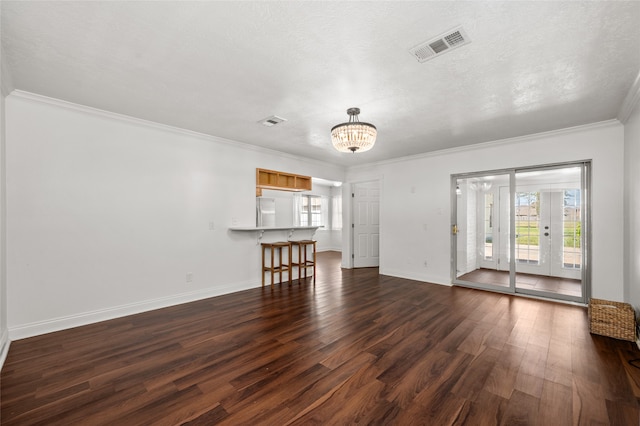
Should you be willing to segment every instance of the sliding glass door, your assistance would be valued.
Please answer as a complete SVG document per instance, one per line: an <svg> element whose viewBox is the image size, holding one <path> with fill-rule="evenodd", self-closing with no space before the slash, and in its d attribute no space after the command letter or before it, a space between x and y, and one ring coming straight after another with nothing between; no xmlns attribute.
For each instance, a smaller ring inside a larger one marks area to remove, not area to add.
<svg viewBox="0 0 640 426"><path fill-rule="evenodd" d="M587 299L588 277L585 263L588 238L588 190L589 162L567 164L452 176L453 221L452 230L453 263L452 273L453 283L497 291L526 294L585 303Z"/></svg>
<svg viewBox="0 0 640 426"><path fill-rule="evenodd" d="M583 293L582 278L582 210L581 206L582 190L582 167L568 166L559 168L517 172L515 176L516 180L515 209L516 233L516 288L525 293L565 299L574 297L582 300Z"/></svg>
<svg viewBox="0 0 640 426"><path fill-rule="evenodd" d="M511 226L509 193L510 173L489 173L487 174L473 174L455 179L455 208L456 214L453 228L455 247L455 269L454 276L457 282L475 284L480 287L500 291L513 292L513 287L510 278L510 245Z"/></svg>

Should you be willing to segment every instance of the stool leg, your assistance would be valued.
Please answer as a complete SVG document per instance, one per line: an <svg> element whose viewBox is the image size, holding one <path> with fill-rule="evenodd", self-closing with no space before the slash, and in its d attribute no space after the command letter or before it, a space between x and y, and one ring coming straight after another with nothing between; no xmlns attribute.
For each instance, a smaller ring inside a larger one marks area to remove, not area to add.
<svg viewBox="0 0 640 426"><path fill-rule="evenodd" d="M314 242L313 245L313 281L315 285L316 279L316 242Z"/></svg>
<svg viewBox="0 0 640 426"><path fill-rule="evenodd" d="M274 269L274 262L275 254L274 250L278 250L272 247L271 252L271 268L270 272L271 276L271 286L275 285L274 284L274 274L275 276Z"/></svg>
<svg viewBox="0 0 640 426"><path fill-rule="evenodd" d="M304 276L306 282L307 274L307 245L303 245L304 255Z"/></svg>
<svg viewBox="0 0 640 426"><path fill-rule="evenodd" d="M301 247L299 243L297 245L296 243L297 251L297 258L298 264L297 262L298 268L298 283L300 286L301 282L301 270L302 266L301 251Z"/></svg>
<svg viewBox="0 0 640 426"><path fill-rule="evenodd" d="M283 274L282 265L282 249L280 246L278 250L279 252L279 284L282 284L282 272Z"/></svg>
<svg viewBox="0 0 640 426"><path fill-rule="evenodd" d="M265 283L265 246L262 246L262 287L264 287Z"/></svg>
<svg viewBox="0 0 640 426"><path fill-rule="evenodd" d="M303 265L302 262L302 245L298 243L297 245L298 257L298 278L300 284Z"/></svg>
<svg viewBox="0 0 640 426"><path fill-rule="evenodd" d="M291 286L292 282L292 246L291 243L288 247L288 273L289 283Z"/></svg>

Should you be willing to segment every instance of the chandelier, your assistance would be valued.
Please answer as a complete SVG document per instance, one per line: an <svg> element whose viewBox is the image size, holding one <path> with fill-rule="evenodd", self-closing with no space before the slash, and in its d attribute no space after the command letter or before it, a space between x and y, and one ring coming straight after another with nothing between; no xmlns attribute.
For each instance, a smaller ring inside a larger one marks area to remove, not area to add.
<svg viewBox="0 0 640 426"><path fill-rule="evenodd" d="M349 116L349 121L335 126L331 129L331 138L334 148L341 152L364 152L370 150L376 142L377 130L375 126L371 124L359 121L358 116L360 112L360 108L350 108L346 111Z"/></svg>

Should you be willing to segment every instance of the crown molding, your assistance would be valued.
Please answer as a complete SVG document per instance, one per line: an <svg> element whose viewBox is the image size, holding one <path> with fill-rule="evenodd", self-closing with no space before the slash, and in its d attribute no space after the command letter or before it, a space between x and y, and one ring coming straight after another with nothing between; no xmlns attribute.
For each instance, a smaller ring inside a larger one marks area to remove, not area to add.
<svg viewBox="0 0 640 426"><path fill-rule="evenodd" d="M365 169L374 166L379 166L418 159L436 157L444 155L485 149L492 147L521 143L539 139L546 138L590 130L619 126L620 122L616 119L611 119L604 121L549 131L514 137L450 148L419 154L353 166L348 167L346 171L352 171L360 169Z"/></svg>
<svg viewBox="0 0 640 426"><path fill-rule="evenodd" d="M315 165L326 168L332 168L344 174L345 167L307 157L300 156L272 149L211 135L185 129L118 113L108 111L59 99L16 89L11 92L11 96L18 98L40 103L48 104L70 110L140 126L155 129L219 144L238 148L263 154L267 154Z"/></svg>
<svg viewBox="0 0 640 426"><path fill-rule="evenodd" d="M618 120L622 123L625 124L631 115L635 108L640 105L640 71L637 76L622 104L617 116Z"/></svg>
<svg viewBox="0 0 640 426"><path fill-rule="evenodd" d="M197 132L181 128L108 111L34 93L16 89L11 92L11 96L36 102L52 105L71 110L150 128L156 129L220 144L265 154L268 154L316 165L323 167L330 167L345 172L424 158L430 158L450 154L478 150L498 146L525 142L537 139L562 135L619 125L623 120L615 119L549 131L456 147L380 161L349 166L342 166L288 153L220 137ZM640 73L633 86L634 90L630 91L623 105L628 105L627 120L640 96Z"/></svg>

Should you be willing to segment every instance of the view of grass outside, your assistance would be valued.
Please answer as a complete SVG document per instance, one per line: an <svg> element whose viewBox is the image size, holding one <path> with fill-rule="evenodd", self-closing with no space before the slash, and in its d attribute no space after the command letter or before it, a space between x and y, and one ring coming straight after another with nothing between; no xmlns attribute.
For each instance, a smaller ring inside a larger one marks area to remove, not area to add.
<svg viewBox="0 0 640 426"><path fill-rule="evenodd" d="M568 222L564 222L564 242L563 246L566 247L576 248L580 248L581 226L580 222L570 222L566 221Z"/></svg>
<svg viewBox="0 0 640 426"><path fill-rule="evenodd" d="M538 264L541 260L540 236L549 230L540 230L540 192L516 192L516 260L523 263ZM581 245L580 198L580 190L576 189L564 190L562 217L557 219L562 220L562 263L564 268L580 269L582 264ZM491 223L492 199L485 195L485 259L491 259L493 254L493 231ZM550 237L553 241L543 237L543 243L556 242L559 235L555 234ZM546 253L543 248L541 253ZM546 223L550 221L548 217Z"/></svg>
<svg viewBox="0 0 640 426"><path fill-rule="evenodd" d="M524 221L516 221L516 244L521 245L528 245L539 246L539 236L540 234L538 224L534 222Z"/></svg>
<svg viewBox="0 0 640 426"><path fill-rule="evenodd" d="M540 233L538 223L526 221L516 221L516 244L538 246ZM576 248L580 248L580 239L581 227L580 222L564 222L564 247Z"/></svg>

